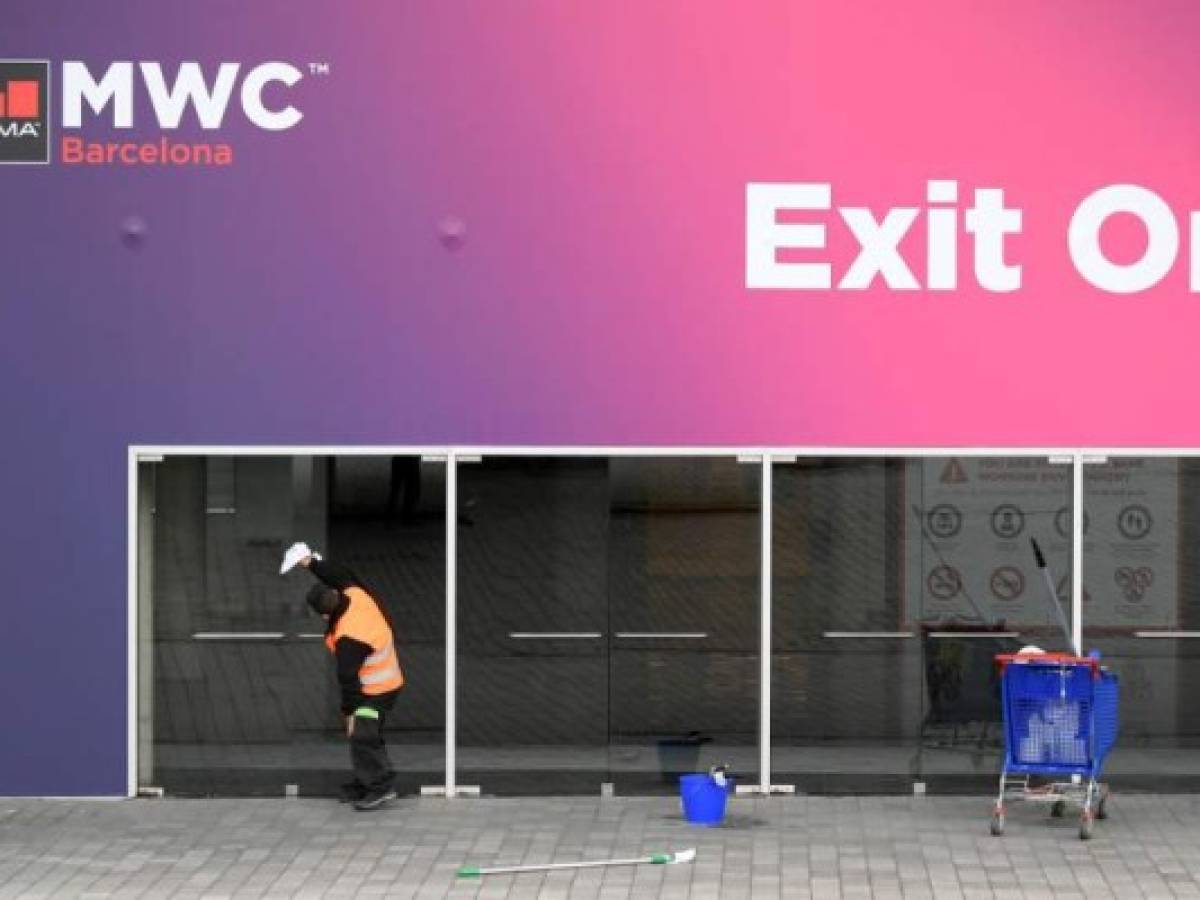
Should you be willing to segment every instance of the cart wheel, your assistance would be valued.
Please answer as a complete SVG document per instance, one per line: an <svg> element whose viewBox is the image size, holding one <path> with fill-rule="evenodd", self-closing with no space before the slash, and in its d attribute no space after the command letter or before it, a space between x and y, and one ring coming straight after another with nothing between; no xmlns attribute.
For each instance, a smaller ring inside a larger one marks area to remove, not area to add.
<svg viewBox="0 0 1200 900"><path fill-rule="evenodd" d="M1057 818L1062 817L1065 811L1066 805L1065 801L1060 800L1053 803L1050 810L1050 815Z"/></svg>
<svg viewBox="0 0 1200 900"><path fill-rule="evenodd" d="M1102 820L1107 818L1108 816L1106 808L1107 794L1101 798L1098 804L1096 812L1096 818Z"/></svg>
<svg viewBox="0 0 1200 900"><path fill-rule="evenodd" d="M1079 834L1080 840L1088 840L1092 837L1094 829L1094 819L1090 812L1084 812L1081 816Z"/></svg>
<svg viewBox="0 0 1200 900"><path fill-rule="evenodd" d="M1000 836L1003 834L1005 825L1005 816L999 812L995 812L991 818L990 831L993 836Z"/></svg>

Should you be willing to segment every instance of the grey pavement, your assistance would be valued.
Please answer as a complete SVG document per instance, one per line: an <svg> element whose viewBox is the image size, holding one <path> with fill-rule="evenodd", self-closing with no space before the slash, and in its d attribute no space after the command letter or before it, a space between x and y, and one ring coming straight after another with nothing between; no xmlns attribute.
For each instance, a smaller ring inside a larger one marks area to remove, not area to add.
<svg viewBox="0 0 1200 900"><path fill-rule="evenodd" d="M990 800L985 797L805 797L735 798L724 826L708 829L686 825L673 798L402 799L380 813L358 813L329 799L91 801L0 800L0 897L157 897L188 898L294 897L627 898L895 898L1200 897L1200 796L1113 794L1109 815L1089 843L1078 840L1076 818L1051 819L1042 806L1013 804L1003 838L989 835ZM528 864L635 856L696 847L695 863L457 879L458 866Z"/></svg>

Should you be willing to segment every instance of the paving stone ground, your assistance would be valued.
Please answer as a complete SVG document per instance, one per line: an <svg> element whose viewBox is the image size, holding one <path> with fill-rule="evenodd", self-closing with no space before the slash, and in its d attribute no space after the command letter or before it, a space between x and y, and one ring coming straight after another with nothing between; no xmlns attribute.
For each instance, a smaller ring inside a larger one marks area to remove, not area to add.
<svg viewBox="0 0 1200 900"><path fill-rule="evenodd" d="M382 813L359 813L330 800L186 800L84 801L0 800L0 897L140 897L205 898L296 897L493 898L836 898L1143 898L1200 897L1200 796L1113 795L1108 819L1099 823L1092 841L1079 841L1075 818L1049 819L1043 806L1012 806L1005 836L990 836L988 797L786 797L733 799L725 825L716 829L688 826L671 798L402 799ZM524 864L635 856L696 847L695 863L495 876L468 881L455 877L458 866Z"/></svg>

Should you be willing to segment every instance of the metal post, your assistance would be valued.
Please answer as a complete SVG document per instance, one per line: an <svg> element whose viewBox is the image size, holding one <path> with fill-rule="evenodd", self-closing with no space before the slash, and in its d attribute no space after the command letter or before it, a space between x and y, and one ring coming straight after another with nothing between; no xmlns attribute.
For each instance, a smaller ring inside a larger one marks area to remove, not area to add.
<svg viewBox="0 0 1200 900"><path fill-rule="evenodd" d="M1072 522L1072 641L1076 655L1082 655L1082 620L1083 568L1083 487L1084 459L1082 453L1076 452L1073 456L1072 466L1073 478Z"/></svg>
<svg viewBox="0 0 1200 900"><path fill-rule="evenodd" d="M138 786L138 719L140 712L138 705L138 670L139 630L138 555L139 475L137 455L131 446L128 450L127 469L127 636L127 772L126 796L136 797Z"/></svg>
<svg viewBox="0 0 1200 900"><path fill-rule="evenodd" d="M447 799L454 797L456 792L456 623L457 616L456 567L457 553L456 542L458 518L457 487L457 456L452 449L448 454L446 465L446 617L445 646L446 664L445 687L445 790Z"/></svg>
<svg viewBox="0 0 1200 900"><path fill-rule="evenodd" d="M760 508L761 524L761 576L760 637L760 761L759 765L760 789L764 795L770 794L771 778L771 677L772 623L772 457L764 452L762 457L761 500Z"/></svg>

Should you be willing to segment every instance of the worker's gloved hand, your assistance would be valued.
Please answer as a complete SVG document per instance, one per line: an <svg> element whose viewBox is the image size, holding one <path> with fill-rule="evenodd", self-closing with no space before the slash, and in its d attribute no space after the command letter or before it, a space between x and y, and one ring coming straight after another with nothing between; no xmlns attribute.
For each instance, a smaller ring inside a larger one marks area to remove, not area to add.
<svg viewBox="0 0 1200 900"><path fill-rule="evenodd" d="M303 542L297 542L290 547L286 552L283 559L280 570L281 575L286 573L299 564L305 564L312 557L320 558Z"/></svg>

